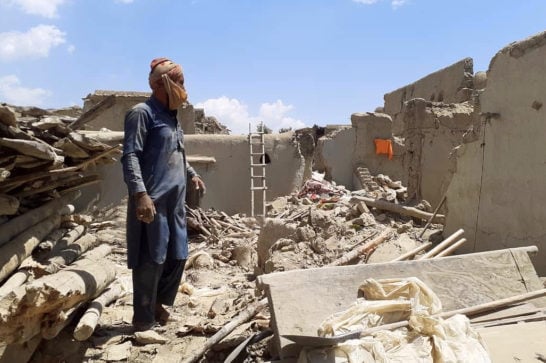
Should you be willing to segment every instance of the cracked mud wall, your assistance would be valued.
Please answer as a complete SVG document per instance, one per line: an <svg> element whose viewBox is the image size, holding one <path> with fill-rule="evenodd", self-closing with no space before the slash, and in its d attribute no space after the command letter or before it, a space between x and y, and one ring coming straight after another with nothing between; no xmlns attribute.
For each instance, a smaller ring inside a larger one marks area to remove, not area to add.
<svg viewBox="0 0 546 363"><path fill-rule="evenodd" d="M404 146L398 140L393 139L392 130L392 121L390 116L386 114L369 112L367 113L356 113L351 115L351 121L356 133L355 146L353 152L353 171L358 167L366 167L372 175L382 174L386 174L393 180L401 180L405 186L407 179L404 170ZM374 139L388 139L392 141L393 155L392 161L387 155L377 155L375 149Z"/></svg>
<svg viewBox="0 0 546 363"><path fill-rule="evenodd" d="M456 63L430 74L410 84L384 95L384 112L390 115L393 120L393 135L399 135L403 130L402 111L404 107L404 102L417 98L421 98L427 101L449 103L460 103L471 99L473 84L473 62L472 58L464 58Z"/></svg>
<svg viewBox="0 0 546 363"><path fill-rule="evenodd" d="M205 208L214 208L230 214L241 213L250 213L250 165L248 136L222 135L186 135L185 144L188 155L215 157L215 163L193 165L196 170L203 178L207 186L207 191L201 200L200 207ZM294 137L293 132L278 134L265 134L265 151L271 162L266 166L267 194L268 201L272 200L279 196L288 195L303 185L304 175L311 172L306 170L306 162ZM262 196L261 192L256 192L256 210L260 212Z"/></svg>
<svg viewBox="0 0 546 363"><path fill-rule="evenodd" d="M433 207L439 204L448 186L455 171L455 158L452 153L454 148L464 143L464 136L472 131L476 124L473 104L468 102L451 104L426 101L422 99L414 99L407 102L402 110L403 130L402 134L405 145L405 168L409 199L421 200L425 198Z"/></svg>
<svg viewBox="0 0 546 363"><path fill-rule="evenodd" d="M354 190L353 179L352 155L355 147L355 129L348 126L344 127L334 129L336 130L327 131L325 136L320 137L317 142L317 145L314 156L314 169L319 172L324 173L326 180L335 181L338 185L342 185L350 190Z"/></svg>
<svg viewBox="0 0 546 363"><path fill-rule="evenodd" d="M538 274L546 274L546 148L545 144L546 126L546 55L546 31L525 40L511 44L500 51L492 60L487 73L487 86L480 98L482 117L482 139L464 146L459 151L457 170L448 191L448 206L446 232L450 233L458 228L464 228L468 242L463 251L470 252L531 245L539 246L539 254L534 260Z"/></svg>

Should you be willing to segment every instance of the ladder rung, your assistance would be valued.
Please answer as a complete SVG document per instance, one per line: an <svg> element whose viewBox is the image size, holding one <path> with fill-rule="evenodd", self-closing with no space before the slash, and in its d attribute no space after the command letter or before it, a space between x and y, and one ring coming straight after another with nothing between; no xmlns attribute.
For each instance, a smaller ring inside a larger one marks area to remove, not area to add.
<svg viewBox="0 0 546 363"><path fill-rule="evenodd" d="M250 154L253 156L255 156L260 155L260 156L264 154L260 152L261 153L255 153L251 152Z"/></svg>
<svg viewBox="0 0 546 363"><path fill-rule="evenodd" d="M265 175L251 175L252 178L265 178Z"/></svg>
<svg viewBox="0 0 546 363"><path fill-rule="evenodd" d="M263 186L261 187L252 187L251 190L267 190L267 187Z"/></svg>
<svg viewBox="0 0 546 363"><path fill-rule="evenodd" d="M268 165L264 163L260 164L255 164L251 163L251 166L265 166Z"/></svg>

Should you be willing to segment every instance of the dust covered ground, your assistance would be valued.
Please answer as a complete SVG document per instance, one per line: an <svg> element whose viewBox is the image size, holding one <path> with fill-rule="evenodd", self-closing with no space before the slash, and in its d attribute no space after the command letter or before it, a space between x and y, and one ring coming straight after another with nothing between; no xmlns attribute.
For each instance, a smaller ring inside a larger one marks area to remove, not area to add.
<svg viewBox="0 0 546 363"><path fill-rule="evenodd" d="M438 225L431 225L419 239L426 221L369 208L357 199L359 195L370 195L370 191L349 192L325 181L315 181L292 195L275 199L268 208L268 219L256 219L238 215L229 216L219 211L190 210L188 224L190 228L190 256L168 324L137 338L131 326L132 311L131 272L126 267L125 232L126 205L107 210L96 211L87 232L95 234L101 242L113 245L115 251L106 258L117 265L117 278L126 286L127 294L103 310L99 326L88 340L79 343L72 336L78 317L54 339L42 341L30 362L110 362L117 361L140 362L177 362L190 357L205 345L207 340L242 311L264 297L255 284L256 276L264 273L327 266L389 228L388 239L374 249L360 255L349 263L374 263L390 261L428 241L435 242L442 238ZM238 361L263 362L276 358L271 342L270 317L267 307L240 326L196 360L200 362L223 362L236 346L252 335L258 335L258 341L244 349ZM379 179L380 191L393 196L392 189ZM420 209L430 211L430 206L425 202L415 206ZM394 204L404 202L402 195L395 194Z"/></svg>

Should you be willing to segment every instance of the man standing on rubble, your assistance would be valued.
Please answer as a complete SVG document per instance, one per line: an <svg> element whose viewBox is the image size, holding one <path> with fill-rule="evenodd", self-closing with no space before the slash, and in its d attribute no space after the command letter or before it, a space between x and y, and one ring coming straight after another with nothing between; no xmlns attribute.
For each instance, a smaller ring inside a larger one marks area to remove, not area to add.
<svg viewBox="0 0 546 363"><path fill-rule="evenodd" d="M129 193L127 216L127 237L128 266L132 271L134 295L133 300L133 323L135 330L148 330L158 323L166 324L169 314L163 305L173 306L188 254L185 206L186 182L189 177L196 187L204 192L205 186L201 179L187 162L183 142L183 133L177 120L177 110L187 99L181 66L165 58L157 58L152 61L149 76L149 84L152 90L152 95L148 100L133 107L125 116L125 134L122 160L124 177Z"/></svg>

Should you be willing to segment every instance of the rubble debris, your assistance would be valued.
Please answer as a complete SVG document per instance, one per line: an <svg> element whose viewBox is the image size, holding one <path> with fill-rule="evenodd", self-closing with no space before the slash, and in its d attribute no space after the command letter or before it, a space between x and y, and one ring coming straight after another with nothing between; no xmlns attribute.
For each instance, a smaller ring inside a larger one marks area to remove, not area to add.
<svg viewBox="0 0 546 363"><path fill-rule="evenodd" d="M9 195L18 199L19 203L17 211L10 210L2 213L14 217L40 205L45 201L55 198L68 191L98 182L98 177L88 170L89 165L112 162L111 155L119 152L119 145L113 147L71 129L72 125L79 120L72 117L51 115L48 111L36 109L30 113L26 108L2 106L2 120L13 120L0 124L0 144L3 148L0 152L0 195ZM2 233L2 239L8 238L6 234ZM90 114L84 112L83 117Z"/></svg>
<svg viewBox="0 0 546 363"><path fill-rule="evenodd" d="M195 132L198 134L229 134L230 130L224 125L220 123L216 117L212 116L206 116L203 109L195 108Z"/></svg>
<svg viewBox="0 0 546 363"><path fill-rule="evenodd" d="M235 319L231 321L227 324L213 336L207 340L207 341L201 348L194 352L187 358L182 361L184 363L193 363L199 360L200 357L210 348L221 340L234 329L241 324L247 321L267 306L267 300L265 298L250 306L238 315Z"/></svg>

